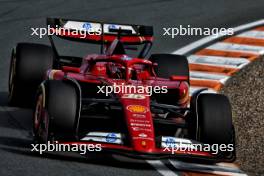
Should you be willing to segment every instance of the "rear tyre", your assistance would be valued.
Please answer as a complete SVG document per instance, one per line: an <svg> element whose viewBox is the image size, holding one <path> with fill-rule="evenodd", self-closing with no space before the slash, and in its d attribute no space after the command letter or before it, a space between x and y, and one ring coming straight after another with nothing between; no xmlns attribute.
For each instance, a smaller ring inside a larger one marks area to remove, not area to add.
<svg viewBox="0 0 264 176"><path fill-rule="evenodd" d="M156 73L158 77L168 78L173 75L178 76L185 76L189 78L189 68L188 61L186 57L182 55L164 54L154 54L148 59L154 63L157 63L158 65L155 69L155 73Z"/></svg>
<svg viewBox="0 0 264 176"><path fill-rule="evenodd" d="M37 88L42 81L48 69L52 69L54 57L53 52L51 47L45 45L29 43L18 43L16 47L12 52L9 76L9 104L12 106L18 106L27 107L32 105Z"/></svg>
<svg viewBox="0 0 264 176"><path fill-rule="evenodd" d="M189 86L189 68L188 61L186 57L182 55L162 54L152 54L149 60L154 63L158 64L159 65L153 69L158 77L166 78L170 78L171 76L175 76L186 77L186 81L182 81L180 87L182 88L178 89L168 89L167 93L160 94L156 94L154 95L157 102L161 103L178 105L182 105L187 103L189 96L188 92ZM183 92L179 92L184 89L185 91Z"/></svg>
<svg viewBox="0 0 264 176"><path fill-rule="evenodd" d="M76 90L74 86L68 83L61 81L53 80L49 80L42 83L38 91L37 96L36 107L34 111L33 122L33 130L35 141L45 143L48 141L72 141L76 139L77 126L78 112L78 95Z"/></svg>

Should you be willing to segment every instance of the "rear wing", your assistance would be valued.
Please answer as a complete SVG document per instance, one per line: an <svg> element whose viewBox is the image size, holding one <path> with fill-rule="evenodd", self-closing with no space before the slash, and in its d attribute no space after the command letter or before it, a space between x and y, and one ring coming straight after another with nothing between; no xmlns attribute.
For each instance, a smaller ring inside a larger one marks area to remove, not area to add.
<svg viewBox="0 0 264 176"><path fill-rule="evenodd" d="M85 42L96 43L100 44L105 43L110 43L117 38L124 44L135 44L152 43L153 39L153 27L151 26L137 25L125 24L107 23L91 21L71 20L67 19L55 18L48 18L47 21L48 28L51 34L55 35L62 38L70 40L79 40Z"/></svg>

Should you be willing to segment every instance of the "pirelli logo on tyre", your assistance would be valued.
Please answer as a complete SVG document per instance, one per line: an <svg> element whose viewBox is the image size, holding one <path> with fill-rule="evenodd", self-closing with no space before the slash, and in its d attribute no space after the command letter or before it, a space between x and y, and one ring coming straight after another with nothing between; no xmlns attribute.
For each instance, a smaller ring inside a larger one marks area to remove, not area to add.
<svg viewBox="0 0 264 176"><path fill-rule="evenodd" d="M144 106L140 105L129 105L128 107L127 105L127 110L128 110L133 113L144 113L148 112L148 108Z"/></svg>

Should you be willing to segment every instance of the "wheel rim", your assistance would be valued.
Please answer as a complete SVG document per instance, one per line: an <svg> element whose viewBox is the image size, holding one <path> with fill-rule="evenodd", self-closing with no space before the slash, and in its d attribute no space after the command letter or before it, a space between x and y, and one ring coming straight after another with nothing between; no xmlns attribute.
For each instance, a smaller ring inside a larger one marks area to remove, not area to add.
<svg viewBox="0 0 264 176"><path fill-rule="evenodd" d="M33 127L34 131L34 135L36 139L37 140L45 143L48 141L49 137L49 117L47 112L43 105L43 96L41 93L38 97L36 106L34 114L34 122Z"/></svg>
<svg viewBox="0 0 264 176"><path fill-rule="evenodd" d="M9 93L8 97L9 101L12 99L14 91L14 79L16 74L15 69L16 71L16 57L15 59L14 54L12 54L12 58L10 66L9 82Z"/></svg>

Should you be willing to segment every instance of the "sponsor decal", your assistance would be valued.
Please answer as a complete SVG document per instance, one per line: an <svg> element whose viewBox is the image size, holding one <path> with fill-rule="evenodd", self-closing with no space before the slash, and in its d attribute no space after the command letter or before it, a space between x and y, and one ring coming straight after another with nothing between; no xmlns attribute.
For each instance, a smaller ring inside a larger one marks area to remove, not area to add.
<svg viewBox="0 0 264 176"><path fill-rule="evenodd" d="M125 94L121 97L123 98L130 99L144 99L147 98L143 95L139 94Z"/></svg>
<svg viewBox="0 0 264 176"><path fill-rule="evenodd" d="M142 119L144 120L138 119L130 119L130 122L133 123L139 123L148 124L151 122L147 120Z"/></svg>
<svg viewBox="0 0 264 176"><path fill-rule="evenodd" d="M140 105L129 105L128 107L127 105L127 110L128 110L133 113L146 113L148 110L148 108L144 106Z"/></svg>
<svg viewBox="0 0 264 176"><path fill-rule="evenodd" d="M114 143L117 139L117 135L114 133L109 133L106 137L106 141L110 143Z"/></svg>
<svg viewBox="0 0 264 176"><path fill-rule="evenodd" d="M141 133L137 136L144 138L148 137L147 134L143 133Z"/></svg>
<svg viewBox="0 0 264 176"><path fill-rule="evenodd" d="M109 132L111 133L103 132L91 132L87 133L85 137L81 138L82 141L88 141L103 142L119 144L122 144L123 143L121 137L121 133L113 133Z"/></svg>
<svg viewBox="0 0 264 176"><path fill-rule="evenodd" d="M127 61L134 59L133 58L126 55L125 55L120 59Z"/></svg>
<svg viewBox="0 0 264 176"><path fill-rule="evenodd" d="M168 137L162 136L162 146L165 147L175 148L184 147L193 147L189 144L192 144L192 141L188 139L182 138L172 137L166 136Z"/></svg>
<svg viewBox="0 0 264 176"><path fill-rule="evenodd" d="M147 128L133 127L131 128L135 131L140 131L151 132L152 130Z"/></svg>
<svg viewBox="0 0 264 176"><path fill-rule="evenodd" d="M133 137L134 140L143 140L144 138L144 142L146 140L150 141L154 141L154 139L149 137L141 138L143 137Z"/></svg>
<svg viewBox="0 0 264 176"><path fill-rule="evenodd" d="M132 116L136 118L145 118L147 117L143 114L133 114Z"/></svg>
<svg viewBox="0 0 264 176"><path fill-rule="evenodd" d="M137 34L137 33L133 27L128 25L111 24L104 24L104 29L105 33L117 33L115 32L110 32L111 29L117 29L121 28L123 30L129 30L133 33L131 34Z"/></svg>
<svg viewBox="0 0 264 176"><path fill-rule="evenodd" d="M174 146L176 142L175 138L171 137L167 137L169 138L166 138L165 142L166 146L170 147L174 147Z"/></svg>
<svg viewBox="0 0 264 176"><path fill-rule="evenodd" d="M149 124L143 124L135 123L131 123L132 128L133 126L140 127L151 127L151 125Z"/></svg>
<svg viewBox="0 0 264 176"><path fill-rule="evenodd" d="M89 23L88 22L84 23L82 27L86 30L89 31L92 27L93 26Z"/></svg>
<svg viewBox="0 0 264 176"><path fill-rule="evenodd" d="M117 29L118 28L117 25L113 24L109 24L108 29Z"/></svg>

